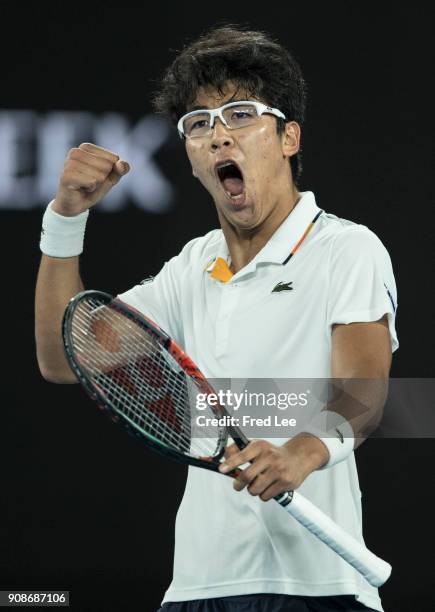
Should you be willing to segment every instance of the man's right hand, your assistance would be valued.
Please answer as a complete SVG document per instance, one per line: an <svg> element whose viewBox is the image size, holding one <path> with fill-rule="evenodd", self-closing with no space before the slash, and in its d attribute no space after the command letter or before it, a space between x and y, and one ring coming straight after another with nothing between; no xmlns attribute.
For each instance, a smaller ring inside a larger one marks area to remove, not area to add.
<svg viewBox="0 0 435 612"><path fill-rule="evenodd" d="M52 210L64 216L75 216L85 211L102 199L119 181L130 169L129 163L119 159L119 156L106 149L90 143L83 143L77 148L72 148L68 153L60 179L59 186L52 206Z"/></svg>

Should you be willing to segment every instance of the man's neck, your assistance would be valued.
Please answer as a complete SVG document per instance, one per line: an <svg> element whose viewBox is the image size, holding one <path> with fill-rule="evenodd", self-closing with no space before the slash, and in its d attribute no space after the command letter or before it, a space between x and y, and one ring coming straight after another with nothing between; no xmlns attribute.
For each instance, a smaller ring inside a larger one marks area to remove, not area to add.
<svg viewBox="0 0 435 612"><path fill-rule="evenodd" d="M281 208L277 206L272 210L270 215L265 219L261 225L253 230L240 230L231 225L224 219L220 219L222 228L228 247L231 259L231 270L234 274L249 264L267 243L278 228L284 221L296 206L301 196L295 188L292 197L287 206Z"/></svg>

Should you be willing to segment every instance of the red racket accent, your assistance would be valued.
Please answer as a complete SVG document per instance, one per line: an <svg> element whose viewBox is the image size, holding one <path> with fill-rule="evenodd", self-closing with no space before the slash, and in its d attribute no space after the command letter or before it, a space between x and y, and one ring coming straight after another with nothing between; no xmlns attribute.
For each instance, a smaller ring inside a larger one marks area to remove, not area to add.
<svg viewBox="0 0 435 612"><path fill-rule="evenodd" d="M168 349L169 353L174 357L183 369L187 374L187 375L197 379L205 380L204 376L197 366L194 363L180 348L172 339Z"/></svg>

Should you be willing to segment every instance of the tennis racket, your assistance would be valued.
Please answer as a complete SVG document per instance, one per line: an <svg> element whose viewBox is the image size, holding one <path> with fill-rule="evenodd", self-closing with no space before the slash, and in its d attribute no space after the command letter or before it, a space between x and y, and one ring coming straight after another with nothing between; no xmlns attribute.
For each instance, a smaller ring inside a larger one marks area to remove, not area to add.
<svg viewBox="0 0 435 612"><path fill-rule="evenodd" d="M216 393L195 364L169 336L153 322L121 301L103 292L91 290L81 292L70 301L63 318L62 332L67 359L78 379L87 392L112 419L140 438L147 446L175 460L217 472L224 455L228 440L232 439L240 450L250 442L238 427L214 425L200 428L195 425L196 419L192 418L194 399L199 392L207 395ZM288 491L274 498L286 511L351 565L373 586L381 586L391 574L391 566L368 550L309 501L296 491ZM214 422L225 421L219 417L230 415L222 405L207 405L205 413L215 418ZM241 470L234 470L229 476L236 477Z"/></svg>

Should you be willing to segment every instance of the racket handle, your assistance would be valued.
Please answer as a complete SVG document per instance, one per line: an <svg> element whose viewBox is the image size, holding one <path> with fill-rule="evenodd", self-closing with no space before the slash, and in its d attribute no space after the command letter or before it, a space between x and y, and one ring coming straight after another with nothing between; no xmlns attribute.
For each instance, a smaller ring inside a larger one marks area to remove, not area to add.
<svg viewBox="0 0 435 612"><path fill-rule="evenodd" d="M326 544L352 566L373 586L378 587L385 583L391 573L391 565L371 552L362 544L346 532L329 517L308 500L296 491L286 497L280 497L279 502L295 519Z"/></svg>

